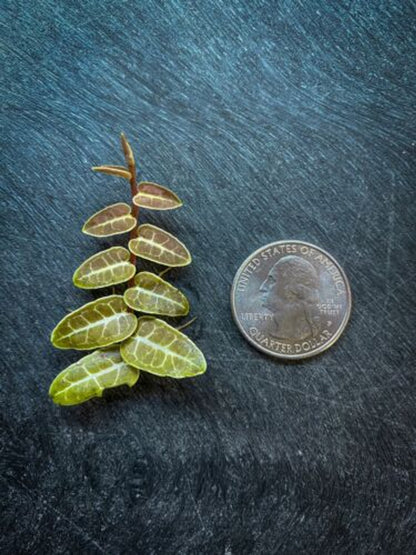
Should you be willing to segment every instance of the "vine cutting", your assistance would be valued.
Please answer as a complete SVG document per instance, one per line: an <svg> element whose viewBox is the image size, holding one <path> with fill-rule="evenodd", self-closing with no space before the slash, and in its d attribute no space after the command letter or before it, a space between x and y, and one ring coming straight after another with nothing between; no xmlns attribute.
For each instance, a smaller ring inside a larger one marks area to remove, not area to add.
<svg viewBox="0 0 416 555"><path fill-rule="evenodd" d="M76 287L84 289L99 289L127 283L124 293L104 296L82 306L64 317L53 330L51 336L52 345L60 349L71 349L83 351L93 351L59 373L50 386L49 395L58 405L76 405L95 397L101 397L104 390L122 385L134 386L142 371L173 378L193 377L205 372L207 365L202 351L181 330L188 324L175 328L159 317L181 317L189 314L190 306L185 294L161 276L170 268L190 265L192 259L187 247L171 233L152 224L138 222L139 209L160 210L172 210L182 206L182 202L174 192L163 186L147 181L137 182L137 172L133 150L122 132L121 144L126 162L125 166L111 165L95 166L92 170L129 180L132 205L121 202L106 207L93 214L85 223L82 230L85 234L99 238L129 233L128 249L123 246L116 246L100 251L83 262L74 272L73 282ZM159 275L145 270L137 273L137 258L145 259L166 267Z"/></svg>

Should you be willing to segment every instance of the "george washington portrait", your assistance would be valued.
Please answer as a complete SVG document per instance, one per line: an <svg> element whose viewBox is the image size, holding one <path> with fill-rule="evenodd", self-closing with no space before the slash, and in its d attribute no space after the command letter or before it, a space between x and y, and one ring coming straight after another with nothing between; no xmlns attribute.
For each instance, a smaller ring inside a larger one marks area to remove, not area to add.
<svg viewBox="0 0 416 555"><path fill-rule="evenodd" d="M272 313L274 326L270 333L274 337L281 339L294 340L302 340L314 337L320 332L318 309L316 305L320 302L319 295L319 280L317 272L312 264L306 260L296 255L289 255L282 258L273 265L260 288L262 295L262 305Z"/></svg>

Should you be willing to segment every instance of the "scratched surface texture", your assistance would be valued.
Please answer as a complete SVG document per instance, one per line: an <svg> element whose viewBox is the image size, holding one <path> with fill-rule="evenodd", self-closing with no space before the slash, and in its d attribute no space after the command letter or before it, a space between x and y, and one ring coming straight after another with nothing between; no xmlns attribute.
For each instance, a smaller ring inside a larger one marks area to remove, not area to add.
<svg viewBox="0 0 416 555"><path fill-rule="evenodd" d="M351 1L185 1L5 0L2 10L3 73L2 132L2 238L3 244L2 347L2 553L171 554L225 555L294 553L330 554L415 553L415 370L412 352L415 310L414 162L415 4L409 0ZM175 283L188 293L197 322L188 332L206 354L209 369L203 377L178 382L143 374L133 390L123 387L76 408L55 407L47 397L48 384L61 369L79 358L79 353L52 349L48 334L67 311L93 299L94 293L75 289L70 282L75 267L98 250L119 243L118 239L96 240L80 233L83 222L102 206L130 198L124 181L91 173L90 165L122 162L117 134L124 129L141 163L142 177L172 187L184 201L184 207L171 213L142 212L141 218L176 233L194 254L192 266L172 272ZM315 243L333 254L343 265L352 285L354 305L351 321L339 342L322 356L291 365L267 358L246 344L232 320L228 295L235 270L252 251L271 241L293 238Z"/></svg>

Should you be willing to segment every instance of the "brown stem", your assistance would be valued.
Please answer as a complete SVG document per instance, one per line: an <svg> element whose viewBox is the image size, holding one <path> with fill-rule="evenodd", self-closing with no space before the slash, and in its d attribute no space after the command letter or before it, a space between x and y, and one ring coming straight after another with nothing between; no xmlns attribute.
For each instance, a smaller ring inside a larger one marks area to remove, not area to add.
<svg viewBox="0 0 416 555"><path fill-rule="evenodd" d="M136 166L132 149L124 133L121 133L121 143L125 157L128 168L132 178L128 181L130 182L131 194L132 199L138 193L136 171ZM139 207L131 201L131 212L136 221L136 226L130 231L130 235L129 240L133 239L137 237L138 219L139 211ZM136 266L136 255L130 251L130 263ZM134 276L128 281L128 287L134 286Z"/></svg>

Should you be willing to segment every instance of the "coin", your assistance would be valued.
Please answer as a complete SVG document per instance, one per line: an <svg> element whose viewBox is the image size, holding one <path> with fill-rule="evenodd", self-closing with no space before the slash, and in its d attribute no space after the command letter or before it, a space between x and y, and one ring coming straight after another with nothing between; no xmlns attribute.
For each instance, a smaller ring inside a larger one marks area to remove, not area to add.
<svg viewBox="0 0 416 555"><path fill-rule="evenodd" d="M278 241L262 247L254 252L245 260L236 273L231 290L231 303L233 316L238 327L246 340L261 351L278 358L289 359L301 359L321 353L335 343L345 328L351 312L351 291L346 275L335 259L321 248L309 243L294 241Z"/></svg>

